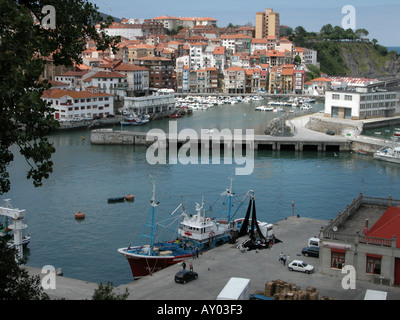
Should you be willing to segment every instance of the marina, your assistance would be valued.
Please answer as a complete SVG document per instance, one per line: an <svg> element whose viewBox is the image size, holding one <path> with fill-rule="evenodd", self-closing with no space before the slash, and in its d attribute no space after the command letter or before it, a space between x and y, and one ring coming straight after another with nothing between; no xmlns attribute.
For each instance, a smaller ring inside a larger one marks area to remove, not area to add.
<svg viewBox="0 0 400 320"><path fill-rule="evenodd" d="M157 184L159 206L157 211L158 219L166 218L180 202L198 200L204 195L207 209L213 202L212 196L225 189L233 175L236 196L239 200L250 189L254 190L257 203L257 215L259 220L275 223L293 215L315 219L329 220L358 194L362 192L374 196L391 196L400 198L396 193L400 172L398 164L376 160L370 155L363 155L356 152L338 152L328 150L324 152L306 151L300 153L289 150L254 150L254 172L248 176L234 176L235 164L210 164L186 165L180 164L150 165L146 159L146 145L95 145L90 143L88 130L56 132L49 137L57 150L54 156L54 173L44 182L42 187L36 189L25 177L26 164L16 149L15 162L10 169L11 189L1 200L12 199L13 207L26 208L27 231L32 238L28 247L28 266L41 268L45 265L53 265L56 269L61 268L65 276L95 283L111 281L116 286L132 282L132 274L125 257L118 253L117 248L137 244L149 210L149 196L152 190L151 180L155 180ZM197 112L175 120L178 130L187 127L195 129L254 128L256 133L265 129L265 123L274 117L273 112L259 113L253 109L261 102L242 103L231 105L215 106L205 112ZM148 122L142 126L128 128L123 131L146 133L149 129L157 127L168 132L169 119ZM105 199L134 193L135 200L132 204L110 205ZM84 212L86 217L80 221L74 220L74 214L79 211ZM323 107L317 102L314 106L317 112Z"/></svg>

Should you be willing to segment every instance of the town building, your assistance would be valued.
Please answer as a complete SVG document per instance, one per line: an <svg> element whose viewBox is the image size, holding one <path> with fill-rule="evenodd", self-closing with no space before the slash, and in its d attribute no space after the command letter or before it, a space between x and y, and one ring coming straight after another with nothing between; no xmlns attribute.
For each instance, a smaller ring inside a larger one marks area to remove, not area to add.
<svg viewBox="0 0 400 320"><path fill-rule="evenodd" d="M184 17L164 16L161 16L153 18L150 20L157 21L158 21L162 23L166 29L171 30L175 29L179 26L183 27L184 28L193 28L196 26L205 26L209 25L216 26L217 22L217 20L209 17Z"/></svg>
<svg viewBox="0 0 400 320"><path fill-rule="evenodd" d="M133 62L137 65L149 69L149 91L156 91L163 88L170 89L176 89L176 80L174 72L174 63L169 59L161 57L141 57L143 58L138 58Z"/></svg>
<svg viewBox="0 0 400 320"><path fill-rule="evenodd" d="M385 285L400 285L400 235L400 201L390 198L382 198L366 197L362 194L343 210L343 212L339 212L336 218L320 229L319 269L320 273L334 277L343 278L342 269L346 266L353 268L355 280L363 280Z"/></svg>
<svg viewBox="0 0 400 320"><path fill-rule="evenodd" d="M245 69L237 66L233 66L235 67L228 68L224 70L224 90L223 88L224 93L245 93L246 71Z"/></svg>
<svg viewBox="0 0 400 320"><path fill-rule="evenodd" d="M355 120L378 117L392 117L395 113L398 99L396 91L388 91L384 89L380 89L376 84L369 86L338 90L327 90L325 93L325 104L324 115L328 117L337 118L351 119Z"/></svg>
<svg viewBox="0 0 400 320"><path fill-rule="evenodd" d="M125 97L124 102L123 110L129 114L143 115L145 114L160 113L169 110L174 107L175 103L175 95L174 90L170 89L159 89L151 95L140 97Z"/></svg>
<svg viewBox="0 0 400 320"><path fill-rule="evenodd" d="M128 64L123 64L121 63L113 68L113 70L122 74L126 76L128 87L127 85L126 96L141 96L145 95L149 93L149 69L140 66Z"/></svg>
<svg viewBox="0 0 400 320"><path fill-rule="evenodd" d="M126 90L128 89L128 85L127 76L121 73L113 71L100 71L83 80L83 88L85 91L87 87L98 87L99 91L122 97L126 96Z"/></svg>
<svg viewBox="0 0 400 320"><path fill-rule="evenodd" d="M255 29L255 38L266 38L269 36L275 36L279 37L280 31L280 17L279 13L274 12L273 9L268 8L263 12L256 12Z"/></svg>
<svg viewBox="0 0 400 320"><path fill-rule="evenodd" d="M56 120L71 120L75 118L92 119L98 117L102 118L114 113L114 105L113 96L114 95L102 92L97 88L91 88L90 91L81 91L57 89L52 89L44 91L41 98L50 104L54 111L53 115Z"/></svg>

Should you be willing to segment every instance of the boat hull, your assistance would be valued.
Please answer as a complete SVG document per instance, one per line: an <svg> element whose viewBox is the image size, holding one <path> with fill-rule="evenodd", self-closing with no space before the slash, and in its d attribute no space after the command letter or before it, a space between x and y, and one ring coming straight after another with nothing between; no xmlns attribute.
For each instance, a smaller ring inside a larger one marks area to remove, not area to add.
<svg viewBox="0 0 400 320"><path fill-rule="evenodd" d="M188 252L188 253L184 255L174 256L150 256L135 254L131 254L127 252L127 248L122 249L117 250L127 258L130 266L133 278L136 279L146 276L170 266L183 261L187 258L192 256L192 254Z"/></svg>
<svg viewBox="0 0 400 320"><path fill-rule="evenodd" d="M400 164L400 158L389 157L384 155L380 155L374 154L374 158L376 159L385 161L389 162L396 163Z"/></svg>

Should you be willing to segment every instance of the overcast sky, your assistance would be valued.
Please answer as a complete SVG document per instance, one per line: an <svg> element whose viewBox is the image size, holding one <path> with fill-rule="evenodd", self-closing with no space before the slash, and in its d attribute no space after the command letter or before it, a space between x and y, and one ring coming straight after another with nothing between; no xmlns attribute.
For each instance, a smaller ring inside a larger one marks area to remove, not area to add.
<svg viewBox="0 0 400 320"><path fill-rule="evenodd" d="M347 15L342 13L342 8L347 5L354 6L356 14L356 28L366 28L369 32L369 38L376 38L380 44L387 46L400 46L400 0L394 0L285 0L182 0L90 0L99 7L99 11L120 18L152 18L162 15L166 15L186 17L210 17L217 20L217 25L223 27L230 23L242 25L250 22L254 25L256 12L271 8L276 12L280 13L280 20L282 25L287 25L294 28L301 25L308 31L319 31L322 25L329 24L342 26L342 19Z"/></svg>

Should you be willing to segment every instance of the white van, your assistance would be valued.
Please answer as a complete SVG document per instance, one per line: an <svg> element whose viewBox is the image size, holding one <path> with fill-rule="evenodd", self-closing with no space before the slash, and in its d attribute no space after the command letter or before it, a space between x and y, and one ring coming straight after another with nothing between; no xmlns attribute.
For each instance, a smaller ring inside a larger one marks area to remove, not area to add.
<svg viewBox="0 0 400 320"><path fill-rule="evenodd" d="M249 300L250 298L250 279L232 277L227 283L220 293L217 298L217 300Z"/></svg>
<svg viewBox="0 0 400 320"><path fill-rule="evenodd" d="M308 247L319 247L320 245L320 240L319 238L311 237L308 241Z"/></svg>

